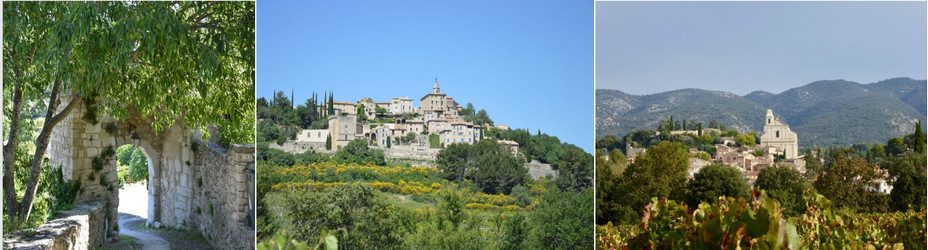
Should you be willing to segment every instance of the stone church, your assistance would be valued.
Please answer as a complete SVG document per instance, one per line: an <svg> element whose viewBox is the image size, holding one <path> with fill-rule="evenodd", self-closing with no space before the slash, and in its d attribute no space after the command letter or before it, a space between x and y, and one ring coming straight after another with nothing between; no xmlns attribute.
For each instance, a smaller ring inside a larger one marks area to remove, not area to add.
<svg viewBox="0 0 928 250"><path fill-rule="evenodd" d="M761 146L771 146L780 148L785 154L786 160L798 158L798 137L796 133L790 130L789 125L775 117L771 109L767 109L763 136L761 136Z"/></svg>

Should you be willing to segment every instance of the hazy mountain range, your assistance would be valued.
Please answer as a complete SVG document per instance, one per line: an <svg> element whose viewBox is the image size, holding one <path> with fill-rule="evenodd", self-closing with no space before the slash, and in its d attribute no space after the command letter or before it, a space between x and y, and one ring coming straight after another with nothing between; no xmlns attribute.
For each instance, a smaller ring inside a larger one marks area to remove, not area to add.
<svg viewBox="0 0 928 250"><path fill-rule="evenodd" d="M672 114L675 121L702 122L705 127L713 119L740 131L762 131L766 108L772 109L777 117L789 124L791 129L798 134L800 146L805 147L816 145L846 145L863 142L885 142L891 138L913 132L917 120L926 120L927 80L915 80L908 78L894 78L874 83L864 84L842 80L830 80L818 81L777 94L758 90L742 97L728 92L696 89L683 89L648 95L631 95L618 90L600 89L596 90L596 134L598 138L610 134L626 135L630 131L637 129L656 129L658 120L669 118Z"/></svg>

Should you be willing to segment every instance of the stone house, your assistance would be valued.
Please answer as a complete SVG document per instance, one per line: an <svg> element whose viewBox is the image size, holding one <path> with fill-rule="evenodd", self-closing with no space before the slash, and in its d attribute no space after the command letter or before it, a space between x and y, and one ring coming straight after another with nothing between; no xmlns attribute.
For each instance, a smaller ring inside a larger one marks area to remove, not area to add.
<svg viewBox="0 0 928 250"><path fill-rule="evenodd" d="M421 134L424 130L425 132L425 125L424 121L420 120L407 120L406 123L408 132L419 134Z"/></svg>
<svg viewBox="0 0 928 250"><path fill-rule="evenodd" d="M333 106L336 111L336 114L341 113L355 115L357 114L357 108L356 104L352 102L338 101L333 101Z"/></svg>
<svg viewBox="0 0 928 250"><path fill-rule="evenodd" d="M689 178L693 178L695 173L697 172L704 167L710 165L712 161L708 161L701 159L693 157L690 157L688 160L689 174Z"/></svg>
<svg viewBox="0 0 928 250"><path fill-rule="evenodd" d="M500 129L501 130L510 130L510 127L502 123L501 124L496 126L496 128Z"/></svg>
<svg viewBox="0 0 928 250"><path fill-rule="evenodd" d="M372 144L376 143L378 146L386 147L388 139L392 143L396 142L396 137L404 136L409 132L407 128L406 124L384 124L371 129L367 134L369 139L369 143Z"/></svg>
<svg viewBox="0 0 928 250"><path fill-rule="evenodd" d="M391 99L391 101L387 109L390 113L395 115L416 113L417 110L413 103L413 100L407 97L399 98L400 97L395 97Z"/></svg>
<svg viewBox="0 0 928 250"><path fill-rule="evenodd" d="M329 134L329 130L325 129L305 129L298 133L295 141L304 142L320 142L325 143L326 139Z"/></svg>
<svg viewBox="0 0 928 250"><path fill-rule="evenodd" d="M344 146L353 140L359 137L360 133L363 137L363 129L359 123L357 123L357 116L352 114L341 114L328 117L329 127L328 131L331 136L332 134L332 145L334 150L339 146Z"/></svg>
<svg viewBox="0 0 928 250"><path fill-rule="evenodd" d="M497 143L502 146L510 149L513 155L517 156L520 154L519 149L519 145L517 142L509 140L498 140Z"/></svg>
<svg viewBox="0 0 928 250"><path fill-rule="evenodd" d="M461 120L453 120L446 123L451 126L446 130L443 130L439 133L441 141L446 144L455 143L466 143L470 144L478 141L480 137L480 129L478 126L474 126L472 123Z"/></svg>

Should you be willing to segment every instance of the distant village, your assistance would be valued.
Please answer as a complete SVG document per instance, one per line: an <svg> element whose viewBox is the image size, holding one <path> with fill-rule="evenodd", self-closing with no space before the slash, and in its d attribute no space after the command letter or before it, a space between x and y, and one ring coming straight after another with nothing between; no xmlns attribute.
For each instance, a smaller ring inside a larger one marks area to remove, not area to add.
<svg viewBox="0 0 928 250"><path fill-rule="evenodd" d="M485 134L488 129L510 130L509 126L501 123L495 126L491 123L476 124L465 120L462 114L464 107L447 94L441 92L437 78L432 86L432 90L420 98L420 105L416 107L413 99L406 97L394 97L387 101L379 102L367 97L355 102L347 101L332 101L334 113L328 116L328 129L302 129L293 139L279 145L271 143L270 147L293 153L301 153L308 150L319 152L333 152L357 139L364 139L369 146L384 149L386 158L410 163L414 165L433 165L436 156L441 149L451 144L458 143L473 144L487 137ZM531 159L526 165L530 170L529 174L534 178L547 175L558 175L550 166ZM510 149L513 154L521 155L519 142L508 140L496 140L499 145ZM321 105L316 108L321 114L327 106Z"/></svg>
<svg viewBox="0 0 928 250"><path fill-rule="evenodd" d="M335 113L328 118L328 129L305 129L298 134L295 142L324 143L329 139L333 149L343 146L356 139L363 138L367 140L369 145L380 146L407 144L423 147L436 147L441 145L429 145L428 135L437 135L439 144L446 145L454 143L463 143L472 144L482 139L484 130L493 126L489 124L474 124L465 120L459 115L463 107L451 97L441 92L437 78L433 86L432 91L420 98L420 108L414 105L413 99L406 97L393 97L390 101L380 102L374 101L370 98L364 98L356 102L344 101L333 101ZM372 123L367 119L358 120L359 112L363 112L363 117L385 121ZM499 141L499 143L517 148L518 144L513 141ZM496 128L507 130L510 128L502 124ZM405 119L407 114L416 118L410 119Z"/></svg>
<svg viewBox="0 0 928 250"><path fill-rule="evenodd" d="M688 160L690 179L702 168L711 164L716 163L736 167L744 176L749 184L753 185L761 169L774 165L793 167L801 173L806 173L804 155L799 155L798 136L795 132L791 131L788 124L775 117L772 110L767 109L764 130L760 138L760 143L754 146L738 145L733 137L721 137L720 142L714 145L716 150L709 160L696 157L701 151L695 148L688 150L691 156ZM626 151L630 164L640 154L646 154L646 148L636 148L626 143ZM672 134L707 134L714 133L721 134L721 130L714 128L706 128L701 131L691 130L679 130L671 131ZM889 193L892 188L885 178L878 179L876 185L880 192Z"/></svg>

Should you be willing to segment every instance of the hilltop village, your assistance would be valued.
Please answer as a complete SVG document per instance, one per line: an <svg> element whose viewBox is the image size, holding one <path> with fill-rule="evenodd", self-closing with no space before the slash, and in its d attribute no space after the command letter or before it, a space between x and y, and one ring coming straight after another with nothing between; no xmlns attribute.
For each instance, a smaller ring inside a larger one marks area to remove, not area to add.
<svg viewBox="0 0 928 250"><path fill-rule="evenodd" d="M492 123L475 124L464 120L460 113L464 107L456 102L453 98L441 92L436 78L431 92L420 98L420 107L414 106L413 99L406 97L394 97L388 102L376 102L369 98L364 98L356 102L342 101L334 101L334 114L328 117L328 129L307 129L300 132L295 142L318 143L330 143L332 148L343 146L358 138L365 138L369 145L385 147L399 144L414 145L425 147L435 147L453 143L463 143L472 144L483 138L483 132L486 128L493 127ZM505 144L519 147L511 141L499 141ZM508 129L504 124L497 128ZM429 145L434 142L440 145Z"/></svg>
<svg viewBox="0 0 928 250"><path fill-rule="evenodd" d="M325 124L313 124L317 127L304 128L291 132L293 136L280 136L287 139L268 144L269 147L292 153L302 153L308 151L324 153L332 153L358 139L364 139L370 147L384 150L386 159L396 162L404 162L416 165L432 166L439 151L443 148L456 143L473 144L486 138L495 137L486 133L490 130L509 131L509 127L504 124L494 125L484 110L476 111L469 103L467 108L447 94L442 92L437 78L430 90L419 99L418 107L412 97L393 97L388 101L376 101L369 97L354 101L327 100L323 98L322 104L311 107ZM531 159L522 153L519 143L513 140L497 139L499 146L509 148L514 155L525 157L531 176L556 175L551 166Z"/></svg>

